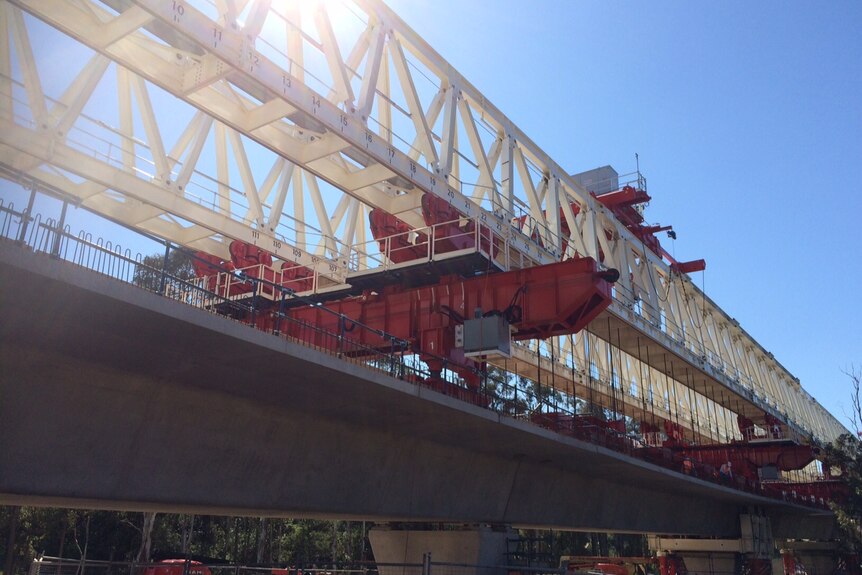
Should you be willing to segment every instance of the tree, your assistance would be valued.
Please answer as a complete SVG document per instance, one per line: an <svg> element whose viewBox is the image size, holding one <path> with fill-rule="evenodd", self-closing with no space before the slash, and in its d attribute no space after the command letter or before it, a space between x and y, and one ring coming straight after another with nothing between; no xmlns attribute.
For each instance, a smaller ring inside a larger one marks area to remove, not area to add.
<svg viewBox="0 0 862 575"><path fill-rule="evenodd" d="M552 387L540 383L518 374L511 373L492 365L487 366L486 391L491 397L490 408L496 411L515 416L545 411L566 411L574 413L576 409L576 403L572 396L567 395Z"/></svg>
<svg viewBox="0 0 862 575"><path fill-rule="evenodd" d="M170 250L166 262L164 254L154 254L145 256L135 269L133 279L133 283L146 289L157 292L161 290L163 273L172 278L183 280L189 280L195 276L192 255L184 250L174 248Z"/></svg>
<svg viewBox="0 0 862 575"><path fill-rule="evenodd" d="M141 534L141 542L134 560L139 563L148 562L150 557L152 542L152 534L156 518L156 512L143 512L142 526L139 530L135 527Z"/></svg>
<svg viewBox="0 0 862 575"><path fill-rule="evenodd" d="M6 548L6 556L4 566L4 573L9 574L13 571L15 560L15 555L14 551L16 546L17 532L18 523L20 515L20 507L16 506L9 508L9 517L8 538Z"/></svg>
<svg viewBox="0 0 862 575"><path fill-rule="evenodd" d="M838 524L845 536L845 542L857 553L862 552L862 442L860 438L862 419L862 397L859 390L862 385L862 370L852 370L848 373L852 386L852 413L850 417L854 433L841 434L832 444L826 446L826 455L824 463L829 469L840 469L840 477L847 487L848 494L846 500L839 502L830 502L830 506L835 514Z"/></svg>

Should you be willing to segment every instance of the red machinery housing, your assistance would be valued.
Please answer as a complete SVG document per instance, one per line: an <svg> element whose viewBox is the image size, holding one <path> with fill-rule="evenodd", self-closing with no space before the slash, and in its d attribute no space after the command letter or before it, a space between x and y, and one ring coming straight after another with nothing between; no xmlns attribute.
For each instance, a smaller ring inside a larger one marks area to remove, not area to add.
<svg viewBox="0 0 862 575"><path fill-rule="evenodd" d="M378 241L380 252L387 255L393 263L403 263L407 261L417 260L428 257L428 237L425 233L417 232L410 226L395 216L376 207L369 214L370 229L374 238Z"/></svg>
<svg viewBox="0 0 862 575"><path fill-rule="evenodd" d="M397 264L415 260L426 260L433 255L438 255L475 249L479 247L492 258L496 256L500 242L496 237L492 242L490 227L479 225L471 219L464 219L456 208L446 201L432 194L424 194L421 203L422 218L428 228L418 231L394 215L376 208L369 213L369 221L372 234L378 243L380 252L384 254L393 262Z"/></svg>
<svg viewBox="0 0 862 575"><path fill-rule="evenodd" d="M611 284L618 276L615 270L599 271L593 259L583 258L542 266L464 279L457 276L444 276L437 284L417 287L387 286L378 291L366 291L361 295L316 305L293 307L288 312L290 320L285 329L289 332L304 325L318 326L322 330L337 333L350 329L354 321L370 328L351 335L365 349L390 349L393 337L408 341L413 349L428 366L434 379L446 366L458 372L470 386L478 386L475 372L461 368L471 363L456 342L456 327L475 316L502 316L511 328L513 340L540 339L579 332L611 303ZM326 346L326 338L321 334L317 345Z"/></svg>
<svg viewBox="0 0 862 575"><path fill-rule="evenodd" d="M659 431L659 426L641 421L641 431L644 437L662 437L663 441L653 442L640 449L642 456L649 461L679 470L688 475L719 481L733 487L789 500L824 505L829 501L843 501L848 495L847 483L828 476L809 482L788 481L782 478L784 472L801 470L822 456L821 449L815 445L788 437L777 419L768 414L763 414L767 429L754 432L756 428L750 419L739 415L738 423L743 439L724 444L695 444L685 439L681 427L670 421L663 421L664 434Z"/></svg>
<svg viewBox="0 0 862 575"><path fill-rule="evenodd" d="M664 553L656 557L611 557L589 556L561 556L561 569L565 575L574 575L580 573L585 573L605 575L629 575L633 573L657 572L661 575L686 575L688 572L682 557L675 554Z"/></svg>
<svg viewBox="0 0 862 575"><path fill-rule="evenodd" d="M256 285L260 294L275 298L275 286L282 286L296 292L303 292L313 289L314 275L312 270L289 260L282 261L279 270L274 270L272 255L258 247L239 241L232 241L229 246L230 260L226 261L219 257L203 252L196 252L192 261L196 277L202 279L204 283L202 287L220 297L229 299L250 296ZM256 284L249 280L262 280Z"/></svg>
<svg viewBox="0 0 862 575"><path fill-rule="evenodd" d="M636 206L649 202L651 198L645 190L630 185L626 185L618 190L600 194L590 193L594 198L611 211L618 220L647 248L670 263L671 270L677 273L691 273L705 270L706 262L702 259L685 262L679 262L663 248L655 234L664 231L671 232L673 226L647 225L640 210ZM563 237L562 249L564 253L568 246L566 239L570 236L571 232L564 210L560 208L561 233ZM524 226L528 216L521 216L513 221L520 229ZM529 232L533 240L542 244L542 238L534 229ZM575 217L580 211L580 205L573 202L570 206ZM600 248L599 253L600 262L605 261L603 252ZM608 232L606 238L611 239Z"/></svg>
<svg viewBox="0 0 862 575"><path fill-rule="evenodd" d="M199 561L188 561L184 559L166 559L148 567L144 570L143 575L212 575L211 570Z"/></svg>

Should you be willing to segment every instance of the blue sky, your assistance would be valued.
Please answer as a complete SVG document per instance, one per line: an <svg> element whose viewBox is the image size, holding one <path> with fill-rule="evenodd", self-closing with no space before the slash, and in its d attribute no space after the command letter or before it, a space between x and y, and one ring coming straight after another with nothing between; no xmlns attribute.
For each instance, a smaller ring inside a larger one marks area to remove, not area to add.
<svg viewBox="0 0 862 575"><path fill-rule="evenodd" d="M705 258L709 267L694 280L802 382L803 386L846 424L851 386L843 370L862 367L862 306L857 305L862 277L859 260L862 193L859 183L862 149L862 2L668 2L387 0L390 6L557 162L573 173L609 163L622 173L633 170L637 152L653 198L646 219L675 226L679 240L663 243L681 259Z"/></svg>

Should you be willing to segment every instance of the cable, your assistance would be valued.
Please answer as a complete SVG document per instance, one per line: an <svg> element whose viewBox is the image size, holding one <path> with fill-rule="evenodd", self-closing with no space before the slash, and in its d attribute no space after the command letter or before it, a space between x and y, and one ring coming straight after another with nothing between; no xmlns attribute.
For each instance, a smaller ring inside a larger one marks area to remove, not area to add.
<svg viewBox="0 0 862 575"><path fill-rule="evenodd" d="M647 247L641 238L641 242L644 253L643 262L645 266L646 264L648 274L653 290L661 302L666 303L669 296L669 293L672 280L673 271L671 269L671 279L667 285L667 289L665 293L664 298L662 298L656 286L655 281L652 275L652 269L649 263L649 260L646 254Z"/></svg>
<svg viewBox="0 0 862 575"><path fill-rule="evenodd" d="M571 375L572 387L573 415L577 415L577 398L575 378L574 343L574 334L569 334L570 353L571 359Z"/></svg>
<svg viewBox="0 0 862 575"><path fill-rule="evenodd" d="M670 402L671 391L670 393L671 384L673 391L673 409L671 412L670 405L668 411L672 421L675 417L675 422L678 427L680 427L679 420L679 413L678 409L679 405L676 382L673 371L673 364L671 363L669 371L668 369L667 358L667 353L664 357L665 374L666 380L666 386L668 386L668 396ZM668 375L668 371L671 373Z"/></svg>
<svg viewBox="0 0 862 575"><path fill-rule="evenodd" d="M686 282L682 280L683 292L684 296L686 300L686 308L690 315L694 316L691 312L691 306L689 300L686 287ZM695 325L695 327L700 328L702 327L702 318L698 321L700 321L700 325Z"/></svg>
<svg viewBox="0 0 862 575"><path fill-rule="evenodd" d="M459 323L464 323L465 319L463 316L456 311L451 309L448 305L443 304L439 308L439 312L443 313L455 321Z"/></svg>
<svg viewBox="0 0 862 575"><path fill-rule="evenodd" d="M592 368L593 366L591 358L591 345L589 341L589 331L584 339L587 363L589 393L589 401L590 405L589 409L589 413L592 414L594 407L593 385L592 378Z"/></svg>
<svg viewBox="0 0 862 575"><path fill-rule="evenodd" d="M622 404L622 412L623 420L625 420L626 414L626 390L623 384L622 352L621 345L621 338L620 329L619 326L617 330L618 340L617 345L620 386L620 393ZM630 383L628 381L629 390L630 392Z"/></svg>
<svg viewBox="0 0 862 575"><path fill-rule="evenodd" d="M692 395L693 391L691 387L685 385L688 391L689 409L689 419L693 429L692 438L693 442L695 445L699 444L700 431L699 426L699 417L697 423L695 422L697 405L695 396L694 400Z"/></svg>
<svg viewBox="0 0 862 575"><path fill-rule="evenodd" d="M610 370L610 382L609 380L611 391L611 409L614 413L614 418L618 414L617 403L617 397L616 388L614 380L614 371L615 371L613 359L612 346L610 342L612 334L610 322L610 316L609 314L607 319L608 327L608 337L607 348L608 362Z"/></svg>

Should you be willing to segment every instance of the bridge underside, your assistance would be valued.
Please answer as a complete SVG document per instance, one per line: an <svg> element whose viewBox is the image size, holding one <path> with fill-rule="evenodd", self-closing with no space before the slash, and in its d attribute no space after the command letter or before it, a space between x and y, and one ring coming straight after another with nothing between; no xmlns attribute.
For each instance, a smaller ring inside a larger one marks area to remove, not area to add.
<svg viewBox="0 0 862 575"><path fill-rule="evenodd" d="M75 506L141 510L424 521L484 522L543 527L736 537L740 509L760 505L776 522L793 527L793 537L819 537L832 518L828 515L699 481L500 415L319 352L5 242L0 244L0 503Z"/></svg>

